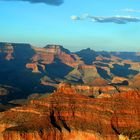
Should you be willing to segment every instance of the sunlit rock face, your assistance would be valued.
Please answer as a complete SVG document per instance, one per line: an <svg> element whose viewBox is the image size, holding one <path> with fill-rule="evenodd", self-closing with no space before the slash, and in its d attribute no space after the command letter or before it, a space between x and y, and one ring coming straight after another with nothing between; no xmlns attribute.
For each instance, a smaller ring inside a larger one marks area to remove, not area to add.
<svg viewBox="0 0 140 140"><path fill-rule="evenodd" d="M131 78L130 85L131 87L139 89L140 87L140 74L135 75L132 79Z"/></svg>
<svg viewBox="0 0 140 140"><path fill-rule="evenodd" d="M101 140L122 140L122 138L127 138L131 139L135 138L139 139L140 137L139 133L140 127L140 118L139 120L140 112L140 105L139 107L140 99L140 91L130 91L130 92L113 95L112 97L95 99L87 97L78 93L70 84L62 83L55 92L47 97L35 100L31 100L27 105L20 107L13 108L0 114L0 139L3 140L36 140L34 139L41 140Z"/></svg>
<svg viewBox="0 0 140 140"><path fill-rule="evenodd" d="M32 59L34 62L38 62L39 61L43 64L51 64L55 62L56 62L57 58L58 59L63 63L68 65L72 67L74 67L81 63L83 63L79 58L77 55L73 54L68 50L59 45L47 45L46 47L42 48L34 48L34 49L36 53L33 57Z"/></svg>

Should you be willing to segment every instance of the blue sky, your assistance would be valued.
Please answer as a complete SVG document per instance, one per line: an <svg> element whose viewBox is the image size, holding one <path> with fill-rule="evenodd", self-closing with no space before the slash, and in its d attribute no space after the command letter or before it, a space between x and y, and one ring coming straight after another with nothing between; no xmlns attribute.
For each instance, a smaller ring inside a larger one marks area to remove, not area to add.
<svg viewBox="0 0 140 140"><path fill-rule="evenodd" d="M90 47L95 50L120 51L140 51L140 10L140 0L77 0L66 0L59 6L55 5L51 5L44 3L33 3L17 0L18 1L6 0L0 0L0 41L9 42L25 42L30 43L36 46L44 46L47 44L60 44L72 51L76 51L81 49ZM104 22L97 21L87 18L80 20L72 20L70 16L82 17L86 13L91 16L95 17L99 19L105 19ZM121 21L124 17L128 17L126 24L121 24L115 23L110 21L110 19L116 19L121 16ZM137 22L129 20L130 18L138 19ZM109 22L105 22L109 19ZM48 1L44 0L42 1Z"/></svg>

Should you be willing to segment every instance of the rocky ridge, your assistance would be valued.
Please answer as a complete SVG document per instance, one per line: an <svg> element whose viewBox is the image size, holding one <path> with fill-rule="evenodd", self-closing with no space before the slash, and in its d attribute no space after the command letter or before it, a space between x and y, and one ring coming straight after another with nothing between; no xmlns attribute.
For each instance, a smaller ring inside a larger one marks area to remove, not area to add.
<svg viewBox="0 0 140 140"><path fill-rule="evenodd" d="M135 140L140 139L140 122L139 118L140 114L140 109L139 105L140 101L140 91L130 91L126 93L121 93L114 95L110 98L103 98L95 99L87 97L78 93L72 86L68 84L62 83L55 92L47 97L35 100L31 100L28 104L21 107L12 108L8 111L4 112L0 114L0 140L36 140L34 139L42 140L78 140L76 139L85 140L122 140L122 138L126 138L131 140Z"/></svg>
<svg viewBox="0 0 140 140"><path fill-rule="evenodd" d="M75 90L81 94L95 98L109 97L115 94L129 91L135 89L139 89L140 56L139 53L129 52L107 52L103 51L99 52L89 49L85 49L78 52L71 52L60 45L48 45L42 48L33 46L29 44L21 43L0 43L0 85L4 86L8 86L13 88L11 93L11 89L7 93L1 92L0 99L1 107L0 105L0 110L4 110L3 106L8 103L14 100L27 99L32 95L38 95L42 96L42 94L47 93L52 93L59 83L64 82L71 83Z"/></svg>

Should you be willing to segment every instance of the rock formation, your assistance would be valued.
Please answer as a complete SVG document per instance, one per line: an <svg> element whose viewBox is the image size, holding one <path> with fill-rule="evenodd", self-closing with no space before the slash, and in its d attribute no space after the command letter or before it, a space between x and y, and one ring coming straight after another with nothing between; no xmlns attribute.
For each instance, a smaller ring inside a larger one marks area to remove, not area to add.
<svg viewBox="0 0 140 140"><path fill-rule="evenodd" d="M109 98L103 98L95 99L87 97L78 93L74 90L70 84L61 83L57 91L47 97L36 100L31 100L27 105L20 107L13 108L8 111L0 113L0 139L3 140L78 140L76 139L83 140L122 140L122 138L136 139L140 139L140 118L139 120L140 112L140 105L139 107L140 99L140 91L133 91L125 93L117 94Z"/></svg>
<svg viewBox="0 0 140 140"><path fill-rule="evenodd" d="M5 54L4 58L9 61L10 60L14 59L13 52L14 54L14 49L12 45L7 43L8 44L4 44L6 45L2 47L1 51Z"/></svg>
<svg viewBox="0 0 140 140"><path fill-rule="evenodd" d="M104 97L109 94L113 94L139 88L139 84L140 76L139 77L140 69L140 57L139 53L129 52L107 52L103 51L99 52L89 49L85 49L78 52L71 52L60 45L48 45L42 48L38 47L34 47L30 44L18 43L0 43L0 85L5 85L18 89L18 93L15 89L14 92L0 96L1 103L3 100L8 102L12 100L19 99L25 99L29 96L35 93L41 94L46 93L50 93L56 88L59 83L64 82L72 83L72 85L75 89L77 93L78 89L82 94L96 98L101 94L100 97ZM89 90L85 89L89 86Z"/></svg>

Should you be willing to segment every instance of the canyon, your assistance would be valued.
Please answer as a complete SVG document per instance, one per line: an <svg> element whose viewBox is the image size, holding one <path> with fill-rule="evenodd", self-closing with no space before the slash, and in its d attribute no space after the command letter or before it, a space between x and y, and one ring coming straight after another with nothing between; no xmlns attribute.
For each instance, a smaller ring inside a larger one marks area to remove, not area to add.
<svg viewBox="0 0 140 140"><path fill-rule="evenodd" d="M98 98L94 99L80 94L69 84L65 83L61 83L56 91L46 97L38 99L32 100L25 105L20 107L16 107L4 112L0 113L0 139L3 140L65 140L118 140L122 140L126 139L131 140L138 140L140 137L140 118L139 120L140 112L140 105L139 107L140 99L140 91L131 91L124 93L120 93L116 94L111 97L102 98Z"/></svg>
<svg viewBox="0 0 140 140"><path fill-rule="evenodd" d="M8 43L2 42L0 45L0 140L139 140L140 138L140 83L140 57L139 52L117 52L95 51L89 48L76 52L72 52L60 45L47 45L41 48L24 43Z"/></svg>
<svg viewBox="0 0 140 140"><path fill-rule="evenodd" d="M135 79L139 79L140 67L140 56L138 52L134 53L135 52L111 52L99 51L101 52L94 51L88 48L82 50L78 52L72 52L60 45L47 45L41 48L39 47L35 47L29 44L23 43L0 43L0 87L5 86L11 86L16 92L12 91L12 97L10 90L7 95L0 95L4 102L5 97L5 102L9 102L11 100L28 98L31 94L38 93L50 93L54 91L59 83L64 82L70 83L76 86L89 86L92 88L97 87L98 89L103 88L108 86L108 89L113 88L115 93L120 90L115 90L121 88L128 90L128 88L136 89L140 87L138 83L134 84ZM18 91L19 94L17 94L17 89ZM113 91L111 89L110 93Z"/></svg>

